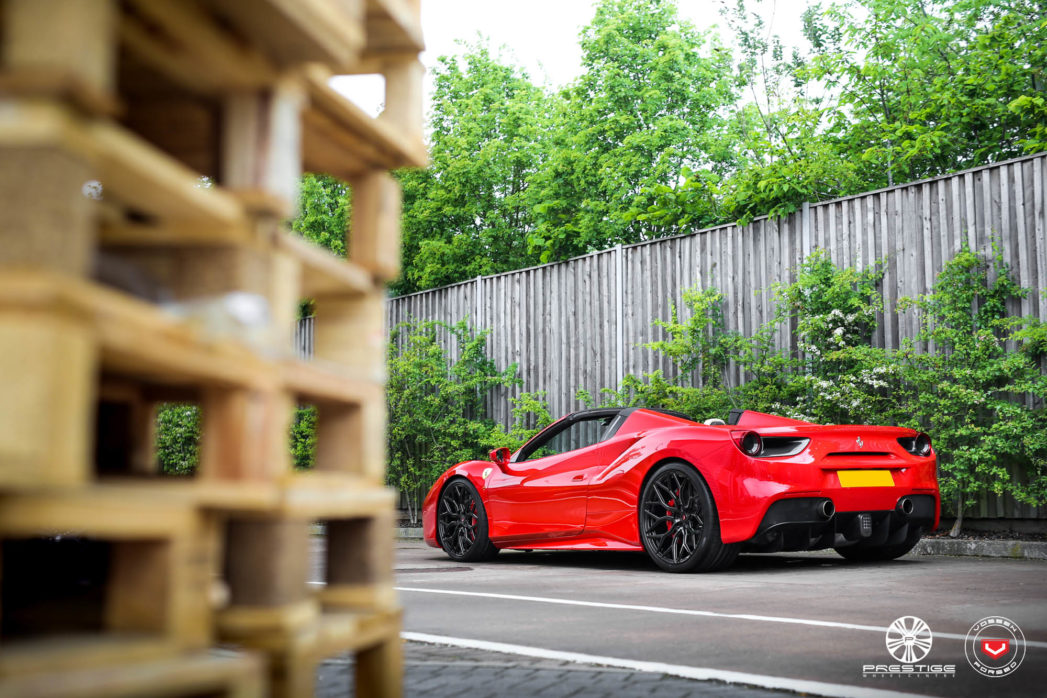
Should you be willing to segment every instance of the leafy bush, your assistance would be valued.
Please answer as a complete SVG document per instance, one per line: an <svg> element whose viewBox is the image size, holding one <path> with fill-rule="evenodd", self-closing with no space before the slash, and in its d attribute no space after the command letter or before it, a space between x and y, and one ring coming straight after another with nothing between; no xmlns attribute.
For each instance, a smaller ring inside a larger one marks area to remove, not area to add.
<svg viewBox="0 0 1047 698"><path fill-rule="evenodd" d="M391 334L388 357L388 482L407 495L409 517L416 521L421 497L438 475L450 465L460 461L481 457L483 445L490 443L497 428L485 413L484 404L488 391L495 387L508 387L519 383L515 364L499 372L485 353L486 333L472 331L464 321L453 325L440 322L401 323ZM454 358L447 354L442 339L455 349Z"/></svg>
<svg viewBox="0 0 1047 698"><path fill-rule="evenodd" d="M315 463L316 445L316 439L315 432L317 420L317 412L316 407L311 405L298 407L293 418L290 437L290 445L294 469L299 470L311 469Z"/></svg>
<svg viewBox="0 0 1047 698"><path fill-rule="evenodd" d="M166 475L190 475L194 473L199 461L200 417L200 408L190 404L173 403L161 405L157 412L156 449L160 472Z"/></svg>
<svg viewBox="0 0 1047 698"><path fill-rule="evenodd" d="M1022 502L1033 504L1044 501L1047 491L1047 380L1036 358L1042 346L1041 325L1032 318L1012 316L1008 306L1028 293L1013 281L999 252L987 260L964 248L943 270L932 293L902 304L920 311L921 330L915 342L908 340L898 354L905 381L911 385L911 407L915 420L933 434L939 454L942 496L954 500L958 532L964 510L981 493L1007 494ZM1015 466L1024 471L1024 477L1016 477Z"/></svg>

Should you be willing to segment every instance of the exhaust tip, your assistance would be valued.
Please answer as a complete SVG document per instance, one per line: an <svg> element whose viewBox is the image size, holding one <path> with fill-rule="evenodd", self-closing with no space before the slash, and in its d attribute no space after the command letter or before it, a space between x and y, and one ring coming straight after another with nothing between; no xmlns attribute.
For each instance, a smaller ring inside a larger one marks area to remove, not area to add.
<svg viewBox="0 0 1047 698"><path fill-rule="evenodd" d="M906 516L910 516L914 510L914 504L911 498L907 497L904 497L899 500L897 507L898 511Z"/></svg>
<svg viewBox="0 0 1047 698"><path fill-rule="evenodd" d="M817 508L818 513L825 519L832 518L835 512L835 507L831 499L825 499L821 502L820 502Z"/></svg>

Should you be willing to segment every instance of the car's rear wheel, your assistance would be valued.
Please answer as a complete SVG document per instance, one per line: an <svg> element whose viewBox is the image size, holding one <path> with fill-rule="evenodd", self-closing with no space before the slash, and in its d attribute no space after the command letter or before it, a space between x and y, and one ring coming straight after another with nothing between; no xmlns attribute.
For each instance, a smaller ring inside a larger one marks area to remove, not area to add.
<svg viewBox="0 0 1047 698"><path fill-rule="evenodd" d="M707 486L694 467L682 462L671 462L659 466L647 480L641 492L639 512L639 526L643 547L654 562L664 570L672 572L700 572L724 569L734 562L739 549L737 544L725 544L721 541L719 522L714 500Z"/></svg>
<svg viewBox="0 0 1047 698"><path fill-rule="evenodd" d="M443 549L453 560L467 562L491 559L498 554L498 548L493 545L488 536L488 523L485 510L480 496L475 487L465 479L455 478L446 485L439 499L437 511L437 537Z"/></svg>
<svg viewBox="0 0 1047 698"><path fill-rule="evenodd" d="M836 552L846 559L858 562L872 562L893 560L906 554L914 548L921 538L922 530L917 527L901 542L891 545L867 546L860 543L851 546L836 548Z"/></svg>

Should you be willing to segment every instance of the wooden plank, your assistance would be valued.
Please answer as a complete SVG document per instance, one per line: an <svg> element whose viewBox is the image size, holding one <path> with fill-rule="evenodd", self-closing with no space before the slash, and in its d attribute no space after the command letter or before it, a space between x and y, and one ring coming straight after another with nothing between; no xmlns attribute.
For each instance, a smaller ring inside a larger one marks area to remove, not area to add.
<svg viewBox="0 0 1047 698"><path fill-rule="evenodd" d="M225 578L229 587L231 604L229 612L224 613L220 626L225 634L232 626L240 627L230 619L237 619L238 607L262 607L275 610L282 622L281 610L306 603L308 596L309 558L311 547L307 520L287 519L269 520L232 520L227 526Z"/></svg>
<svg viewBox="0 0 1047 698"><path fill-rule="evenodd" d="M419 0L366 0L366 14L367 22L365 55L369 56L409 52L415 54L425 49L422 35Z"/></svg>
<svg viewBox="0 0 1047 698"><path fill-rule="evenodd" d="M973 174L968 172L964 174L964 194L966 218L966 237L965 239L968 250L972 251L977 249L976 239L978 231L975 211L976 201L976 195L974 185L974 178Z"/></svg>
<svg viewBox="0 0 1047 698"><path fill-rule="evenodd" d="M391 506L380 515L364 518L335 520L327 522L326 575L326 586L319 594L325 606L346 609L375 610L396 609L397 602L393 586L394 547L393 532L393 510Z"/></svg>
<svg viewBox="0 0 1047 698"><path fill-rule="evenodd" d="M267 90L251 93L237 93L226 97L223 128L222 184L233 189L259 190L274 196L283 204L277 212L282 219L294 216L301 170L301 112L305 99L304 89L297 79L283 79Z"/></svg>
<svg viewBox="0 0 1047 698"><path fill-rule="evenodd" d="M370 402L381 402L384 398L384 385L380 380L376 380L374 371L363 367L355 368L319 361L306 363L298 360L286 360L279 366L284 386L302 401L313 403L325 402L355 404Z"/></svg>
<svg viewBox="0 0 1047 698"><path fill-rule="evenodd" d="M102 485L91 485L73 489L48 492L34 491L0 495L0 534L23 537L76 534L104 540L135 540L164 539L191 534L199 529L200 523L192 501L178 497L170 497L159 487L131 489L109 487Z"/></svg>
<svg viewBox="0 0 1047 698"><path fill-rule="evenodd" d="M117 642L93 644L89 646L86 642L71 651L80 659L80 667L48 670L14 678L6 678L0 686L0 695L6 696L62 698L131 698L154 693L160 685L168 695L214 695L229 698L255 698L264 694L264 682L261 664L256 656L228 650L202 652L154 660L155 653L142 652L132 639ZM107 656L117 657L118 670L101 666L107 662L97 660ZM47 652L69 653L69 647L55 647ZM24 654L33 659L32 648ZM12 657L12 664L24 657Z"/></svg>
<svg viewBox="0 0 1047 698"><path fill-rule="evenodd" d="M1030 255L1029 240L1027 233L1027 221L1026 188L1024 181L1022 164L1014 164L1011 168L1014 187L1015 209L1015 235L1017 243L1017 269L1013 270L1017 272L1018 282L1023 288L1030 288L1033 283L1033 276L1031 272L1034 267L1033 260ZM1023 314L1027 314L1031 309L1026 298L1022 303Z"/></svg>
<svg viewBox="0 0 1047 698"><path fill-rule="evenodd" d="M424 121L422 106L423 81L425 70L420 60L414 58L406 60L389 61L383 71L385 78L385 106L379 118L390 124L407 139L412 152L423 146L424 130Z"/></svg>
<svg viewBox="0 0 1047 698"><path fill-rule="evenodd" d="M97 167L97 172L107 197L112 196L131 208L167 221L205 225L247 228L242 205L233 197L217 189L201 187L198 175L147 143L122 128L102 122L95 122L87 125L86 134L95 150L93 154Z"/></svg>
<svg viewBox="0 0 1047 698"><path fill-rule="evenodd" d="M290 67L310 62L328 63L341 72L348 69L356 63L364 42L364 0L263 0L208 0L208 6L245 35L251 43L280 67Z"/></svg>
<svg viewBox="0 0 1047 698"><path fill-rule="evenodd" d="M355 683L356 695L365 696L380 696L392 698L402 695L403 669L403 651L402 644L397 637L387 637L385 640L358 653L355 675Z"/></svg>
<svg viewBox="0 0 1047 698"><path fill-rule="evenodd" d="M90 165L85 159L49 144L19 146L15 137L0 147L0 269L21 268L48 269L71 275L84 277L91 274L94 260L96 210L89 199L82 194L82 187L93 175ZM4 119L0 115L0 135L5 129Z"/></svg>
<svg viewBox="0 0 1047 698"><path fill-rule="evenodd" d="M102 184L103 195L107 202L115 202L133 211L136 217L151 217L160 222L189 226L196 225L205 227L249 230L242 206L234 197L217 189L201 187L198 175L127 130L108 122L80 120L69 110L56 105L11 101L0 117L0 146L61 148L89 163L94 175Z"/></svg>
<svg viewBox="0 0 1047 698"><path fill-rule="evenodd" d="M289 432L292 403L281 393L210 387L203 391L199 476L206 480L248 481L273 479L291 470L290 456L284 435Z"/></svg>
<svg viewBox="0 0 1047 698"><path fill-rule="evenodd" d="M121 36L135 57L150 64L153 68L191 90L225 91L263 86L275 82L277 70L261 52L239 40L202 7L193 3L174 0L129 0L126 11L121 17ZM268 3L256 3L257 10L261 10ZM194 80L185 80L190 74L196 76ZM288 33L288 26L280 29Z"/></svg>
<svg viewBox="0 0 1047 698"><path fill-rule="evenodd" d="M354 179L352 183L352 219L348 246L350 259L383 281L393 280L400 274L400 236L401 192L399 182L386 172L374 172Z"/></svg>
<svg viewBox="0 0 1047 698"><path fill-rule="evenodd" d="M172 316L149 304L93 284L47 274L9 272L0 281L0 308L6 312L15 309L64 313L68 316L91 319L99 346L102 366L115 372L151 378L161 383L176 384L188 382L215 385L268 386L274 381L266 373L266 363L247 348L227 338L212 338L184 321Z"/></svg>
<svg viewBox="0 0 1047 698"><path fill-rule="evenodd" d="M0 487L82 486L91 476L92 419L95 397L95 375L99 355L86 324L66 318L4 305L0 302L0 383L4 388L0 394Z"/></svg>
<svg viewBox="0 0 1047 698"><path fill-rule="evenodd" d="M375 291L375 283L368 271L352 262L347 262L336 257L328 251L297 236L286 234L278 234L274 241L278 250L295 258L302 266L302 287L298 295L303 298L328 297L332 298L357 296Z"/></svg>
<svg viewBox="0 0 1047 698"><path fill-rule="evenodd" d="M121 114L123 106L114 94L99 88L74 72L59 68L35 67L22 67L14 68L5 64L0 77L0 94L22 98L38 99L43 98L66 103L89 115L105 117L115 117Z"/></svg>
<svg viewBox="0 0 1047 698"><path fill-rule="evenodd" d="M281 487L279 504L269 511L280 516L314 519L358 519L382 516L394 510L396 495L394 490L376 484L373 477L363 477L349 473L316 470L309 472L299 472L286 479ZM384 468L384 460L374 464L377 469Z"/></svg>
<svg viewBox="0 0 1047 698"><path fill-rule="evenodd" d="M1039 302L1039 318L1047 318L1047 216L1045 216L1045 200L1047 193L1044 170L1047 165L1047 157L1034 159L1033 196L1033 206L1034 224L1033 228L1035 247L1037 254L1036 259L1038 272L1036 288Z"/></svg>
<svg viewBox="0 0 1047 698"><path fill-rule="evenodd" d="M3 7L2 38L0 45L0 59L5 69L20 69L53 71L59 74L73 76L96 91L106 95L114 89L116 3L111 0L6 0Z"/></svg>
<svg viewBox="0 0 1047 698"><path fill-rule="evenodd" d="M303 72L308 98L308 105L303 115L303 144L304 170L312 172L322 172L347 180L374 170L390 170L402 167L424 167L428 161L423 142L414 135L399 130L400 122L373 118L328 85L330 74L321 67L312 66Z"/></svg>
<svg viewBox="0 0 1047 698"><path fill-rule="evenodd" d="M61 677L89 671L111 675L115 673L125 675L129 669L151 661L163 661L178 654L177 645L170 639L137 635L99 634L64 636L17 641L6 641L0 653L0 696L18 698L36 695L42 698L60 694ZM108 697L108 693L86 692L78 695ZM112 667L120 667L122 671L114 672ZM31 689L41 691L34 694Z"/></svg>

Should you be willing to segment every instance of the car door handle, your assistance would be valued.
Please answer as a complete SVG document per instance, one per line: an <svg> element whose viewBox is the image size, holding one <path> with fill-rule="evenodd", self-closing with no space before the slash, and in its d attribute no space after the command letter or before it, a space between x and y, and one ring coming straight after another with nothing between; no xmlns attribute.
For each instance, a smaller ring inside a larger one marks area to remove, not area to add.
<svg viewBox="0 0 1047 698"><path fill-rule="evenodd" d="M585 475L577 475L572 478L572 481L581 481L585 479Z"/></svg>

